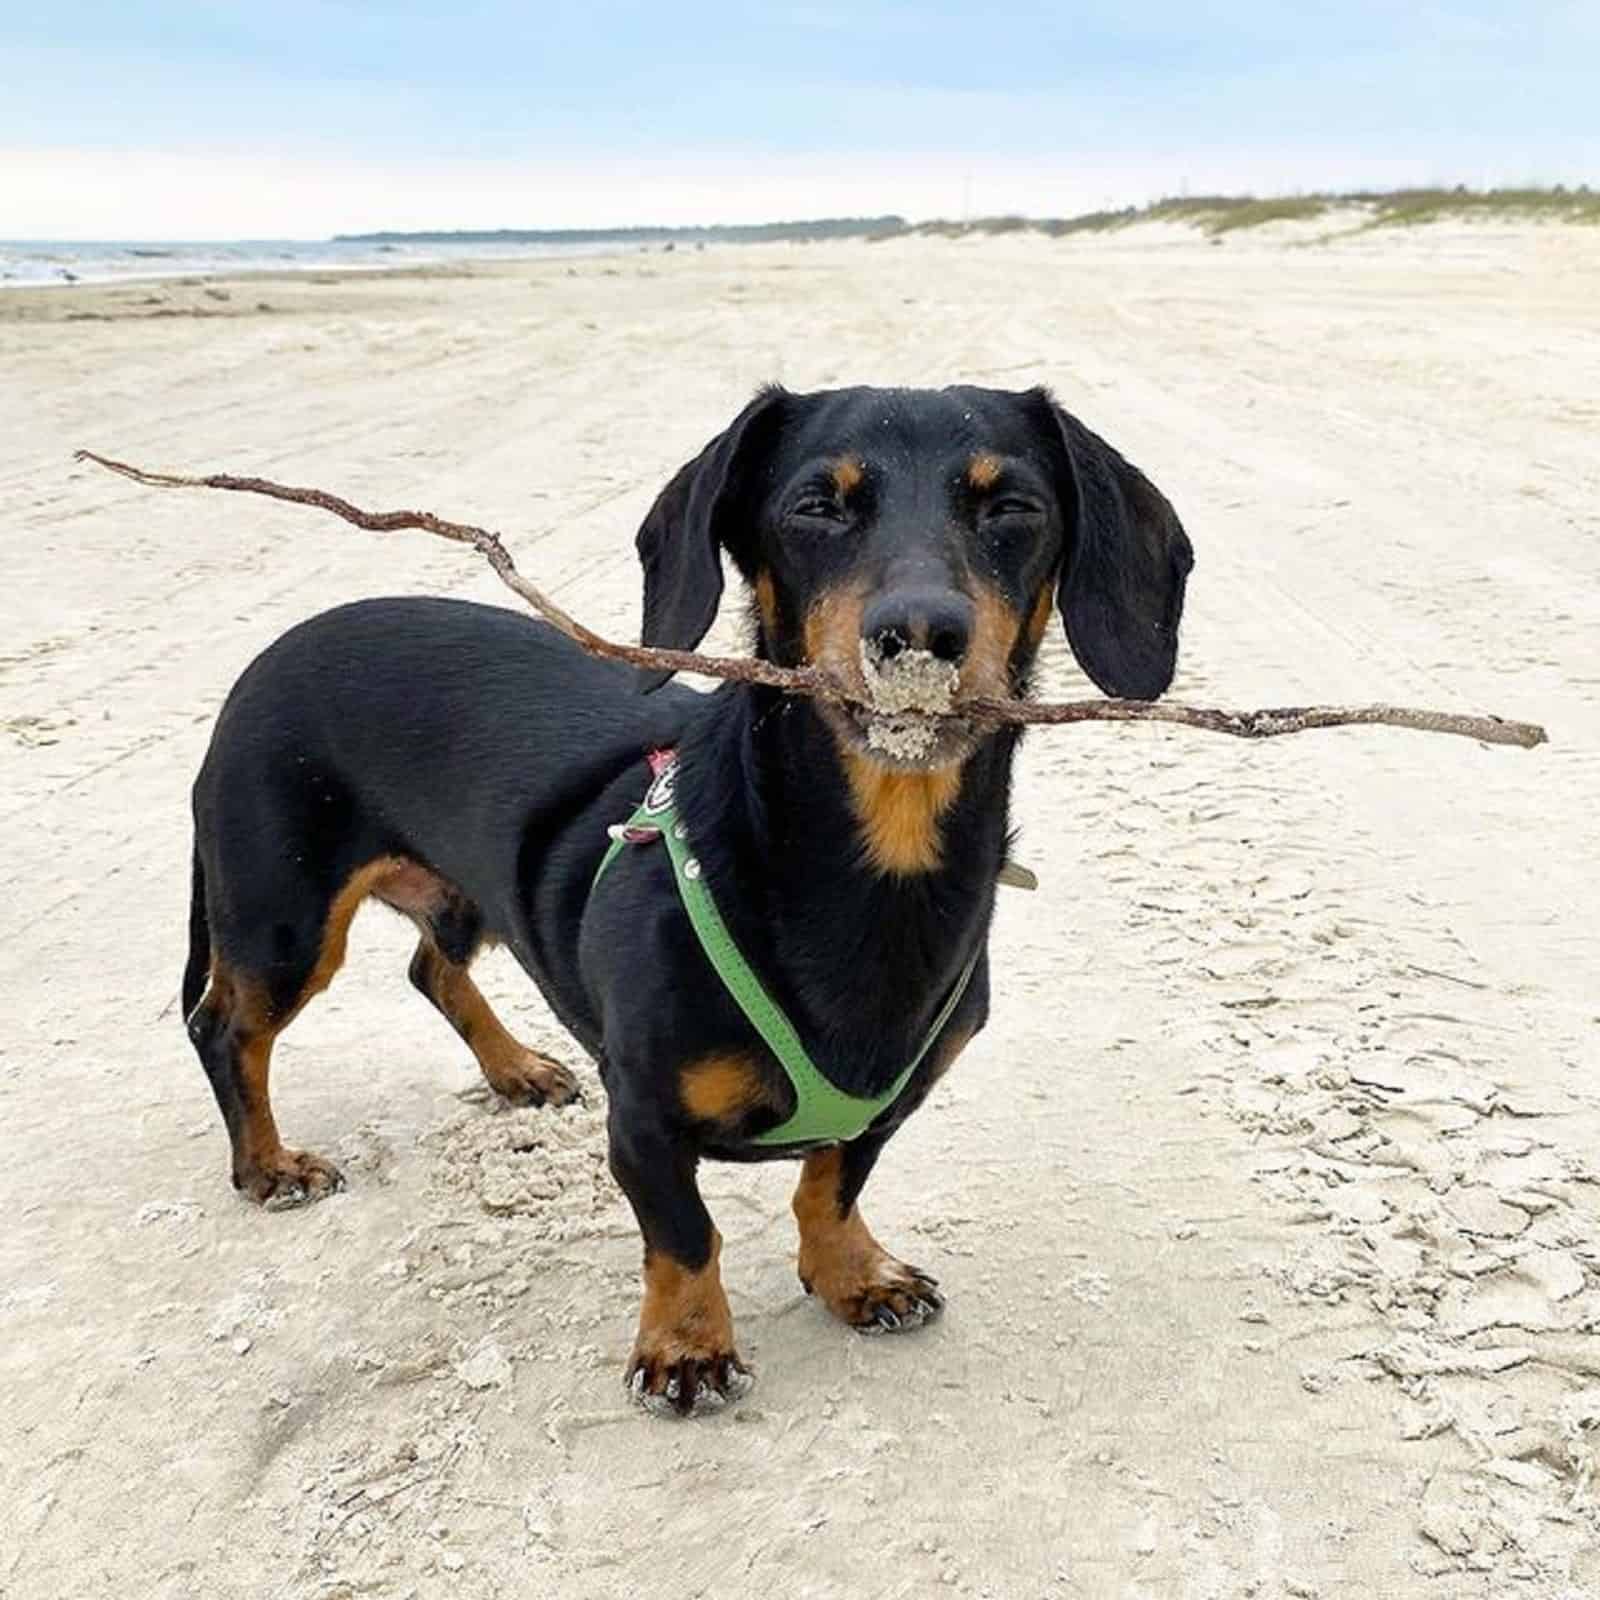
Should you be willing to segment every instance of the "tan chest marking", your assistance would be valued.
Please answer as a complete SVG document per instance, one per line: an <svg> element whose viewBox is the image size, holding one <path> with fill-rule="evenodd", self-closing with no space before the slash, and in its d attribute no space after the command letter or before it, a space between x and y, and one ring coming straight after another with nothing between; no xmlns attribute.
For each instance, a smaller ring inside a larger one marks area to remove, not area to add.
<svg viewBox="0 0 1600 1600"><path fill-rule="evenodd" d="M941 864L943 852L941 819L957 795L961 781L961 767L953 766L930 771L905 771L889 768L854 751L843 751L843 762L867 858L882 874L906 876L933 871Z"/></svg>

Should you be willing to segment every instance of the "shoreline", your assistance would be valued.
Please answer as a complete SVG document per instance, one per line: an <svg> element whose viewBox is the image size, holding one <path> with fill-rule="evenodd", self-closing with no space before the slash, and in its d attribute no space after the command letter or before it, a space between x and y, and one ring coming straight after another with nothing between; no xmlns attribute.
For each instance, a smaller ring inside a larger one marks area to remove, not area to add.
<svg viewBox="0 0 1600 1600"><path fill-rule="evenodd" d="M656 246L586 244L579 246L488 247L418 253L389 246L374 247L354 259L308 255L299 259L271 259L265 254L245 255L238 259L183 255L181 246L170 249L153 244L139 253L120 243L110 247L135 256L139 264L117 271L66 256L57 264L52 257L36 257L36 261L53 263L52 276L28 276L0 271L0 294L31 290L54 292L180 282L190 279L209 282L323 275L350 276L447 271L463 267L514 266L537 260L572 261L652 251ZM0 241L0 263L17 258L14 252L54 245L54 241ZM212 248L218 252L254 241L217 241ZM330 242L314 241L301 247L310 250L329 248ZM380 253L395 259L373 259Z"/></svg>
<svg viewBox="0 0 1600 1600"><path fill-rule="evenodd" d="M614 258L604 253L388 265L277 267L89 280L67 283L0 284L0 326L10 323L159 320L164 316L229 316L316 311L319 290L347 290L357 286L424 286L489 279L545 265L563 269ZM284 303L234 303L236 292L276 289Z"/></svg>

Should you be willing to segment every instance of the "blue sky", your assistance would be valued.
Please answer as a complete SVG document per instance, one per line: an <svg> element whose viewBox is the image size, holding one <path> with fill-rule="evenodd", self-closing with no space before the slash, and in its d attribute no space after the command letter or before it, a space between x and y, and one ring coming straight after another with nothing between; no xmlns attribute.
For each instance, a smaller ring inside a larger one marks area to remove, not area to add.
<svg viewBox="0 0 1600 1600"><path fill-rule="evenodd" d="M744 8L687 3L364 3L336 0L190 6L146 0L45 6L12 2L0 34L0 237L316 235L343 228L715 221L895 210L914 216L1007 210L1054 214L1182 192L1400 183L1600 180L1600 0L1436 4L1127 0L1119 6L822 0Z"/></svg>

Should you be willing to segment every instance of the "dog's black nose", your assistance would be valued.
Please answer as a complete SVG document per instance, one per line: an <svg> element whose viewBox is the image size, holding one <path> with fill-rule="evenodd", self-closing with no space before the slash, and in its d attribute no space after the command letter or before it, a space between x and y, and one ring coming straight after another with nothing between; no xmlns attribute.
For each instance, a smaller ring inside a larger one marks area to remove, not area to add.
<svg viewBox="0 0 1600 1600"><path fill-rule="evenodd" d="M975 615L973 602L963 594L944 589L897 590L873 601L863 614L863 640L880 661L890 661L909 649L923 649L947 664L956 665L963 661L970 645Z"/></svg>

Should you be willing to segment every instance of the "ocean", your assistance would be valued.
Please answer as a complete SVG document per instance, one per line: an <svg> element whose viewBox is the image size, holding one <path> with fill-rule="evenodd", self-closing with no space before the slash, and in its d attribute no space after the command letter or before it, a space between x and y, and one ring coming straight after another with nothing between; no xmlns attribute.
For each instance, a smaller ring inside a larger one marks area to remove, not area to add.
<svg viewBox="0 0 1600 1600"><path fill-rule="evenodd" d="M356 240L134 241L80 241L0 240L0 288L228 275L256 271L336 271L430 265L460 261L484 261L606 254L641 248L634 243L510 243L435 241L404 243Z"/></svg>

